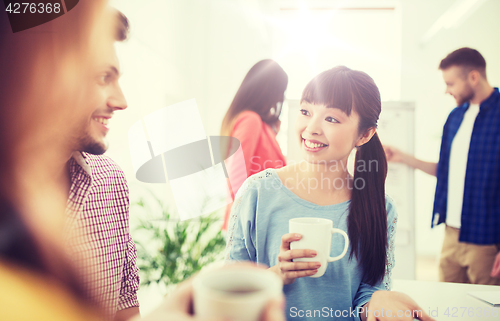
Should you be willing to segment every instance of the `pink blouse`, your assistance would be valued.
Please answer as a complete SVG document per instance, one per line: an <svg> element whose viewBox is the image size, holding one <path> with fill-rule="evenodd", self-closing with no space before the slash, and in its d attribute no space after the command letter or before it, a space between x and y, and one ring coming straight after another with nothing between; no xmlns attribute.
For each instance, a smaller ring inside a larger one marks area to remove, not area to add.
<svg viewBox="0 0 500 321"><path fill-rule="evenodd" d="M284 156L276 139L276 134L272 128L262 120L258 114L252 111L243 111L237 117L234 123L230 136L237 138L241 143L245 164L245 169L241 166L228 166L227 169L233 193L231 196L234 201L234 196L247 177L264 170L268 168L280 168L286 165L286 161ZM223 228L225 230L227 226L231 205L230 203L226 211L225 220Z"/></svg>

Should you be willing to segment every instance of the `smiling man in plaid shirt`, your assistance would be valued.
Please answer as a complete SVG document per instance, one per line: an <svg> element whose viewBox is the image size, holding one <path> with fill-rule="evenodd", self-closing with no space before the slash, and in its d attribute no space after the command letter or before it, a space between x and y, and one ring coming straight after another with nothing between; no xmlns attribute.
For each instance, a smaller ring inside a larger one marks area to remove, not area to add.
<svg viewBox="0 0 500 321"><path fill-rule="evenodd" d="M127 183L123 172L109 157L101 155L108 149L105 137L109 129L107 125L114 112L125 109L127 105L118 82L119 75L119 63L111 40L107 50L103 50L99 56L100 64L91 67L95 68L95 77L85 97L89 105L89 117L75 131L68 153L72 156L66 164L65 175L70 187L67 205L67 225L69 252L76 262L90 297L103 308L109 320L125 320L139 313L137 294L139 284L138 269L136 265L136 249L129 232L129 199ZM119 12L113 12L113 19L117 19L116 35L115 40L120 41L126 39L128 32L128 19Z"/></svg>
<svg viewBox="0 0 500 321"><path fill-rule="evenodd" d="M437 177L437 181L434 205L433 225L446 224L445 237L441 253L439 272L440 281L449 282L500 285L500 96L499 89L489 85L486 76L486 63L479 51L469 48L460 48L451 53L441 61L439 68L443 73L443 78L446 84L446 92L454 97L458 105L450 114L444 127L439 162L435 163L422 161L386 145L386 153L389 161L400 161Z"/></svg>

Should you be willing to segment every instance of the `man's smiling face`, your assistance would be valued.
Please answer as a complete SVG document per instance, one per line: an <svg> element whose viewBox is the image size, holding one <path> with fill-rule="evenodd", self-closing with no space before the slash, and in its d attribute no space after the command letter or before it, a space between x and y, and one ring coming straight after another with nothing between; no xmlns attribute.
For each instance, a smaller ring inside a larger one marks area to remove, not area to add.
<svg viewBox="0 0 500 321"><path fill-rule="evenodd" d="M99 62L96 66L89 92L86 98L91 109L91 113L83 122L77 135L77 143L74 150L82 151L97 155L103 154L107 150L108 146L105 136L109 130L109 123L115 111L127 108L127 104L118 82L120 75L119 63L113 46L111 44L107 50L103 51Z"/></svg>

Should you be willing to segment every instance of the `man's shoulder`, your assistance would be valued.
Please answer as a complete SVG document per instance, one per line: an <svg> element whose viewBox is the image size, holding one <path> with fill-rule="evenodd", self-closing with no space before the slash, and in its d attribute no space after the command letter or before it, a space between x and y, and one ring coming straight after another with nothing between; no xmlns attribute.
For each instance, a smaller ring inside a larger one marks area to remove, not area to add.
<svg viewBox="0 0 500 321"><path fill-rule="evenodd" d="M109 157L105 155L95 155L84 152L81 152L82 156L91 169L92 173L92 176L113 176L121 178L126 178L123 171L118 164Z"/></svg>
<svg viewBox="0 0 500 321"><path fill-rule="evenodd" d="M452 116L458 114L464 114L469 106L469 103L464 103L464 104L457 106L454 108L452 110L449 115L450 116Z"/></svg>
<svg viewBox="0 0 500 321"><path fill-rule="evenodd" d="M445 128L448 127L453 124L455 125L459 125L468 107L468 103L465 103L452 109L448 116L448 117L445 124Z"/></svg>
<svg viewBox="0 0 500 321"><path fill-rule="evenodd" d="M113 160L109 157L105 155L95 155L84 152L80 152L87 163L87 164L93 168L100 168L111 169L115 170L122 171L118 164Z"/></svg>

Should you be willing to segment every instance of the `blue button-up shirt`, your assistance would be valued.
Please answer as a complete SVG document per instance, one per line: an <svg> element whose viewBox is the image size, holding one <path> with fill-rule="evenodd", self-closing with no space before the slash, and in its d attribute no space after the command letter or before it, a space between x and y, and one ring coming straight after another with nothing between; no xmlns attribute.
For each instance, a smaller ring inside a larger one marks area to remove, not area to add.
<svg viewBox="0 0 500 321"><path fill-rule="evenodd" d="M466 170L461 220L461 225L459 241L483 245L500 243L500 94L498 88L494 88L493 93L484 101L480 105L480 109L475 121L472 133L469 150ZM450 152L453 140L461 124L465 113L469 106L468 102L452 110L444 126L439 162L437 168L437 182L433 213L433 225L442 223L446 221L449 163Z"/></svg>

